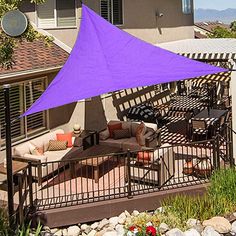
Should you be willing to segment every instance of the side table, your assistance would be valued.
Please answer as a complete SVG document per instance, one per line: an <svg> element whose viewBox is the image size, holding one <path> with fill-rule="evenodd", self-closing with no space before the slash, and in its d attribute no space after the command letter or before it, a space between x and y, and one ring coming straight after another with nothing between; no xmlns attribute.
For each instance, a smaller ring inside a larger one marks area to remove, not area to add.
<svg viewBox="0 0 236 236"><path fill-rule="evenodd" d="M14 177L16 177L16 182L13 187L14 195L17 191L19 194L19 208L18 206L19 214L19 223L22 223L24 217L23 212L24 198L22 193L23 191L23 187L26 182L27 178L27 171L28 163L16 161L12 161L13 178ZM4 163L1 163L0 166L0 174L5 175L3 176L7 175L7 169L8 168L4 167ZM4 182L0 184L0 189L4 191L7 191L7 183L6 181L2 181Z"/></svg>
<svg viewBox="0 0 236 236"><path fill-rule="evenodd" d="M79 143L78 147L79 145L83 146L83 150L85 150L90 147L94 145L100 144L99 143L98 133L95 131L84 130L78 135L74 134L74 137L76 137L76 143Z"/></svg>

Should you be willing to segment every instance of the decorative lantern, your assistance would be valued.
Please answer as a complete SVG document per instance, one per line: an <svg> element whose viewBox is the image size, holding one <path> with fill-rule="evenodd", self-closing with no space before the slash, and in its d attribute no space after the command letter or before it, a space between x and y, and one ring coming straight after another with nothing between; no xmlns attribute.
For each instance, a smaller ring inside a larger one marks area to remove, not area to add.
<svg viewBox="0 0 236 236"><path fill-rule="evenodd" d="M74 134L79 135L81 132L81 126L78 124L74 124L73 128L74 132Z"/></svg>

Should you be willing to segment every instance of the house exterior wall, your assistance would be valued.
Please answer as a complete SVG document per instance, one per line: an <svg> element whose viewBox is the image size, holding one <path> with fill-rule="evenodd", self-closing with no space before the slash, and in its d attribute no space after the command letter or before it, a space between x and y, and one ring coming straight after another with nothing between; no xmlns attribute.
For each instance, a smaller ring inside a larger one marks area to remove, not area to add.
<svg viewBox="0 0 236 236"><path fill-rule="evenodd" d="M183 39L190 38L194 38L194 32L193 27L194 23L193 18L193 14L182 14L182 0L150 0L146 1L140 0L124 0L124 24L119 27L129 33L141 39L150 43L158 43ZM77 27L73 27L68 29L63 28L45 29L52 35L70 47L73 47L78 33L81 17L81 6L78 0L77 1L77 6L76 14L77 20ZM27 3L22 6L22 11L26 13L30 21L37 25L37 18L36 7L32 3ZM85 4L96 12L100 13L100 0L86 0ZM162 17L157 16L162 13Z"/></svg>

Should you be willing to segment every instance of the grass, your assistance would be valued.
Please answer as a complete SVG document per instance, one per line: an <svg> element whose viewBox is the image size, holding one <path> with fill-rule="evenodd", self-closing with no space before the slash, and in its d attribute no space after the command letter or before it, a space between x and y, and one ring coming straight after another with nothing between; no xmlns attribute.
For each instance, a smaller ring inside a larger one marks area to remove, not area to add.
<svg viewBox="0 0 236 236"><path fill-rule="evenodd" d="M178 195L174 197L170 197L166 199L161 203L164 208L167 214L176 215L180 220L180 222L187 222L188 219L193 218L198 220L203 221L210 218L214 216L225 215L234 212L236 209L236 200L235 196L236 186L236 174L235 168L230 169L220 170L215 172L211 178L210 185L206 192L203 196L196 196ZM178 227L185 228L183 224L178 223Z"/></svg>

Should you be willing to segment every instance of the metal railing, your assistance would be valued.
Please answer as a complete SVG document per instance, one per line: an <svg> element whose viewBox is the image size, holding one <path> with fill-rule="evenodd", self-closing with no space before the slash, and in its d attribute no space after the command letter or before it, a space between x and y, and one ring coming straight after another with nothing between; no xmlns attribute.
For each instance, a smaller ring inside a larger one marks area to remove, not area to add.
<svg viewBox="0 0 236 236"><path fill-rule="evenodd" d="M30 162L29 169L29 174L31 177L29 182L30 190L29 205L39 210L46 209L51 209L60 207L77 205L120 198L131 198L135 196L148 193L204 183L208 182L213 171L220 168L225 168L232 164L229 143L224 140L221 135L217 135L214 139L185 144L180 144L172 146L165 146L155 149L151 149L139 151L129 151L79 159L74 159L34 164ZM38 179L39 173L42 179L37 182L32 180Z"/></svg>

